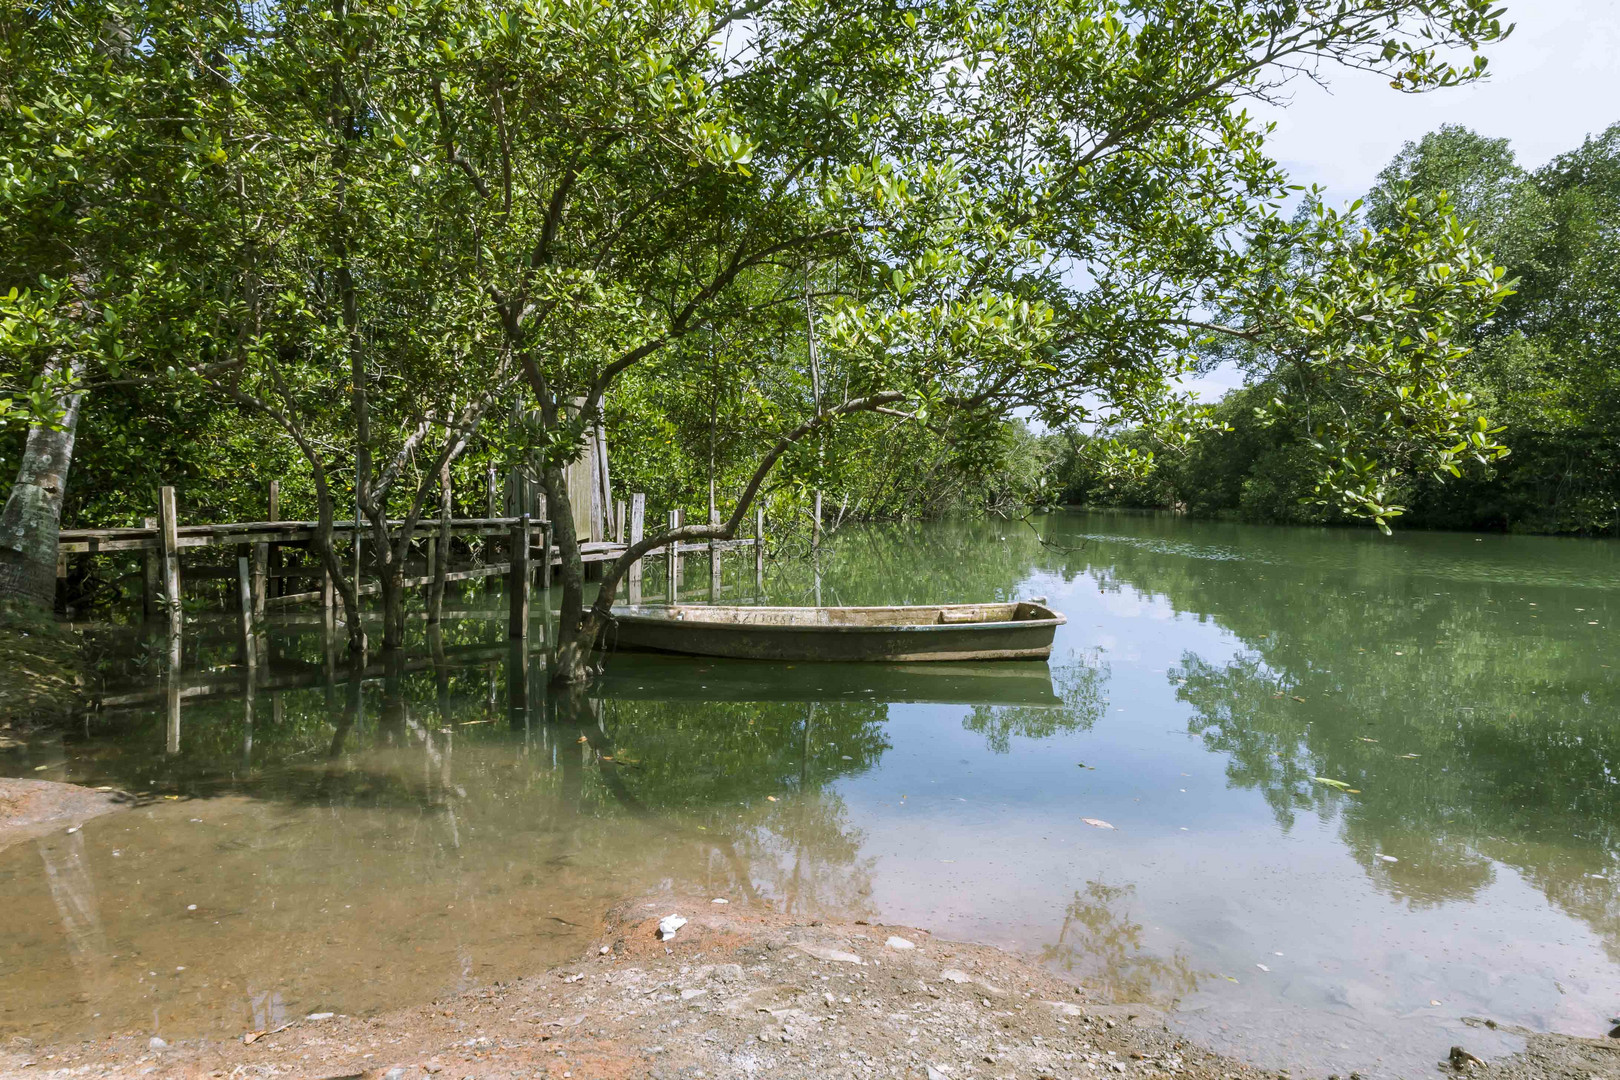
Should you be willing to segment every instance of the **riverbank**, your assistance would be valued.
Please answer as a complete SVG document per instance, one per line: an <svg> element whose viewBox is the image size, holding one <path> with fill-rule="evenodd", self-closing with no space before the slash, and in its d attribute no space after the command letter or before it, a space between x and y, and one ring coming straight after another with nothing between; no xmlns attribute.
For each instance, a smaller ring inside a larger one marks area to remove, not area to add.
<svg viewBox="0 0 1620 1080"><path fill-rule="evenodd" d="M539 975L370 1018L323 1014L279 1020L276 1027L231 1038L167 1043L141 1032L70 1046L33 1046L15 1039L0 1052L0 1075L22 1077L243 1077L377 1078L530 1076L586 1080L764 1077L804 1080L838 1077L962 1080L977 1078L1183 1077L1192 1080L1249 1080L1278 1075L1205 1051L1171 1031L1164 1014L1148 1006L1104 1002L1032 964L988 947L937 940L924 932L863 922L801 921L774 912L697 897L662 896L629 903L608 914L585 957ZM1620 1069L1620 1043L1532 1035L1526 1053L1506 1061L1454 1070L1484 1080L1592 1080ZM659 939L659 919L674 912L688 919L668 941Z"/></svg>

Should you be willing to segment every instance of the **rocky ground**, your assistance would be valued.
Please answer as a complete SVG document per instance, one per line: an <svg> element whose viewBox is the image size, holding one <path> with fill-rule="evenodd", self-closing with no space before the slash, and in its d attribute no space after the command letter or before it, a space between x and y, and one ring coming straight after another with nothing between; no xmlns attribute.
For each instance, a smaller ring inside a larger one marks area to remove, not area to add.
<svg viewBox="0 0 1620 1080"><path fill-rule="evenodd" d="M520 981L368 1019L315 1014L271 1031L245 1032L237 1039L166 1044L134 1035L74 1046L36 1047L14 1043L0 1051L0 1075L23 1077L277 1077L412 1080L505 1077L682 1080L717 1078L970 1080L1103 1078L1253 1080L1269 1074L1190 1045L1167 1027L1163 1015L1145 1006L1094 1001L1085 991L992 948L939 941L917 930L860 923L797 923L788 917L687 896L637 900L606 916L598 943L577 963ZM1620 1042L1532 1036L1527 1052L1510 1061L1478 1066L1460 1050L1454 1073L1486 1080L1593 1080L1620 1076ZM658 936L659 918L675 911L689 919L667 942Z"/></svg>

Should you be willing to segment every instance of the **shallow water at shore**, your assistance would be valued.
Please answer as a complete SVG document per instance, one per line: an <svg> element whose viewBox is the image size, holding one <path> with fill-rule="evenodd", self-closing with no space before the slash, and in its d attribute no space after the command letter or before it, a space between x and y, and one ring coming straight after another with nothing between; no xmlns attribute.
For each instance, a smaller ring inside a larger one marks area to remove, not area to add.
<svg viewBox="0 0 1620 1080"><path fill-rule="evenodd" d="M891 920L1022 951L1128 1000L1179 1002L1178 1023L1201 1040L1264 1064L1376 1076L1426 1073L1454 1041L1482 1046L1464 1015L1593 1035L1620 1004L1620 731L1614 667L1620 548L1597 541L1252 528L1123 515L1061 514L1020 522L845 530L822 556L819 588L825 603L939 602L1043 595L1067 616L1051 665L779 666L613 655L606 677L578 697L547 697L539 657L513 658L498 592L462 595L435 642L420 627L407 658L351 676L309 616L274 616L258 686L243 687L231 619L203 616L189 631L180 709L166 709L154 642L104 635L122 699L59 737L0 754L0 772L144 792L141 808L0 852L0 899L8 913L0 969L0 1037L72 1038L114 1031L231 1035L316 1011L364 1013L526 973L577 955L614 898L658 888L767 902L791 912ZM774 602L808 602L818 590L812 565L782 562L766 583Z"/></svg>

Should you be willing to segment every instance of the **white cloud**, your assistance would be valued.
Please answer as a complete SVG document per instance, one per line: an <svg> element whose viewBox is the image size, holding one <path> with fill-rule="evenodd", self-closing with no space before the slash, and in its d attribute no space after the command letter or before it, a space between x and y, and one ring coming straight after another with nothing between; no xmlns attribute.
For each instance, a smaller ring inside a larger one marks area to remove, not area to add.
<svg viewBox="0 0 1620 1080"><path fill-rule="evenodd" d="M1507 0L1507 19L1518 24L1508 40L1488 49L1490 78L1472 86L1417 95L1400 94L1375 75L1342 70L1330 73L1326 89L1302 79L1293 87L1288 107L1256 113L1277 123L1269 148L1297 183L1322 185L1331 204L1345 204L1367 193L1378 173L1403 146L1446 123L1461 123L1489 137L1508 137L1521 165L1534 169L1620 120L1620 0ZM1208 375L1183 383L1205 400L1214 400L1243 381L1238 369L1225 364Z"/></svg>
<svg viewBox="0 0 1620 1080"><path fill-rule="evenodd" d="M1620 0L1507 0L1507 18L1518 25L1507 41L1488 48L1490 78L1476 85L1418 95L1400 94L1374 75L1342 70L1330 73L1327 90L1301 79L1292 89L1292 102L1285 108L1256 114L1277 123L1270 150L1299 183L1323 185L1333 202L1347 202L1365 194L1379 171L1405 144L1446 123L1464 124L1489 137L1508 137L1522 164L1533 169L1620 120Z"/></svg>

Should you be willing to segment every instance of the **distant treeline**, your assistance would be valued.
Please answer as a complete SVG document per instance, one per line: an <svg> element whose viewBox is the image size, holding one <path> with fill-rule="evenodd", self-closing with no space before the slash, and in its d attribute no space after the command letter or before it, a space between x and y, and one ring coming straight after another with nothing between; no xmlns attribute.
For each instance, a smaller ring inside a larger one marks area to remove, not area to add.
<svg viewBox="0 0 1620 1080"><path fill-rule="evenodd" d="M1480 242L1518 281L1493 320L1471 331L1471 351L1455 387L1472 395L1512 452L1501 461L1474 465L1449 483L1411 479L1395 500L1407 509L1400 523L1410 526L1583 534L1620 533L1620 123L1533 172L1519 166L1508 143L1451 124L1407 146L1386 166L1366 200L1370 225L1385 225L1408 198L1428 199L1447 191L1459 217L1472 222ZM1117 433L1113 444L1076 430L1051 436L1050 497L1068 503L1183 509L1192 514L1272 522L1315 523L1339 519L1337 508L1313 501L1318 477L1309 412L1279 415L1267 405L1286 388L1260 378L1224 396L1215 413L1224 426L1174 452L1145 428ZM1152 468L1118 469L1119 442L1140 461L1152 454Z"/></svg>

